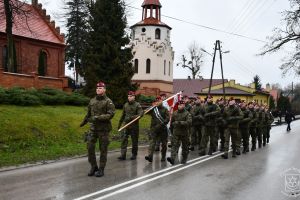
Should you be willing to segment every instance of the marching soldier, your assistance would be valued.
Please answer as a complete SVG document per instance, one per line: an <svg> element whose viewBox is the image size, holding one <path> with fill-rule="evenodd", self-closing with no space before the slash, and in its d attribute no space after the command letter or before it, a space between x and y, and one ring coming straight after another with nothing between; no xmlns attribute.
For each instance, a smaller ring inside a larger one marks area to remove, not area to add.
<svg viewBox="0 0 300 200"><path fill-rule="evenodd" d="M122 134L121 151L121 156L117 158L120 160L126 160L126 155L128 143L128 139L130 135L131 136L132 144L132 155L131 160L136 160L136 157L138 152L138 148L139 128L139 119L132 124L123 130ZM135 92L129 90L128 95L128 102L126 102L123 108L123 112L121 117L119 121L119 125L118 127L120 128L123 122L126 124L138 117L143 115L143 110L141 106L138 102L135 101Z"/></svg>
<svg viewBox="0 0 300 200"><path fill-rule="evenodd" d="M187 162L188 155L189 151L189 138L188 129L190 126L192 122L192 118L189 112L184 109L185 105L185 101L179 101L178 110L174 112L172 116L171 125L173 128L173 135L172 142L171 157L166 158L173 166L175 163L175 159L177 155L178 150L181 143L182 149L182 158L181 163L184 164Z"/></svg>
<svg viewBox="0 0 300 200"><path fill-rule="evenodd" d="M207 146L209 140L210 142L210 146L208 154L211 155L212 155L213 151L218 147L214 146L217 143L213 140L215 140L217 119L220 114L220 109L217 105L213 103L213 98L212 96L208 96L207 99L207 103L204 108L205 114L204 113L205 126L204 131L202 135L199 155L202 156L206 154L206 151L205 153Z"/></svg>
<svg viewBox="0 0 300 200"><path fill-rule="evenodd" d="M160 147L161 141L157 140L159 141L156 141L155 147L155 151L160 151ZM160 94L160 95L162 102L167 99L167 95L164 93Z"/></svg>
<svg viewBox="0 0 300 200"><path fill-rule="evenodd" d="M267 131L264 131L265 127L266 127L265 124L265 116L264 107L263 105L259 106L257 104L258 118L258 125L256 130L257 130L258 147L261 148L262 146L262 142L264 136L265 138L265 132Z"/></svg>
<svg viewBox="0 0 300 200"><path fill-rule="evenodd" d="M153 158L153 154L155 149L155 146L157 142L161 142L162 147L161 152L161 161L165 161L166 159L168 136L167 125L169 121L169 112L167 108L163 107L162 102L162 97L158 96L155 103L156 107L152 110L151 116L150 137L150 143L148 151L149 152L147 156L144 158L150 162L152 162Z"/></svg>
<svg viewBox="0 0 300 200"><path fill-rule="evenodd" d="M236 154L239 150L240 152L237 139L238 141L238 133L239 121L243 118L242 113L239 108L235 105L235 101L234 98L230 98L228 103L229 105L224 111L227 123L227 128L225 134L225 143L224 154L221 156L225 159L228 159L228 155L230 138L231 138L233 151L232 156L232 157L236 157Z"/></svg>
<svg viewBox="0 0 300 200"><path fill-rule="evenodd" d="M191 141L191 145L190 150L193 151L194 151L196 145L198 145L198 148L200 148L201 139L203 130L202 132L204 121L204 115L205 113L203 105L202 106L200 97L198 97L195 102L195 104L191 111L192 119L192 130Z"/></svg>
<svg viewBox="0 0 300 200"><path fill-rule="evenodd" d="M270 133L271 128L271 124L274 122L274 118L270 111L268 107L265 108L266 118L266 137L263 143L263 147L264 146L267 144L265 143L269 143Z"/></svg>
<svg viewBox="0 0 300 200"><path fill-rule="evenodd" d="M252 114L252 118L250 122L249 133L249 134L251 137L251 142L252 144L251 151L255 151L256 147L257 137L257 129L258 117L257 108L254 104L254 102L249 102L248 105L248 107L250 111Z"/></svg>
<svg viewBox="0 0 300 200"><path fill-rule="evenodd" d="M243 119L240 121L239 126L240 132L242 137L243 145L243 152L244 154L248 152L249 152L249 130L251 121L253 117L252 113L247 107L245 102L243 102L240 104L240 108L243 114Z"/></svg>
<svg viewBox="0 0 300 200"><path fill-rule="evenodd" d="M106 89L104 82L98 82L96 92L97 96L91 99L89 104L87 113L83 121L80 125L80 127L84 126L88 121L90 124L90 130L87 139L88 156L88 160L91 166L88 176L92 176L101 177L104 175L104 169L106 165L107 159L107 154L109 142L109 133L112 129L111 120L115 113L115 107L112 101L105 95ZM97 164L95 152L95 148L97 140L99 140L100 158L99 169Z"/></svg>
<svg viewBox="0 0 300 200"><path fill-rule="evenodd" d="M220 116L217 120L217 135L219 136L220 140L220 151L224 151L225 137L225 131L227 127L227 124L225 119L224 112L226 105L225 100L222 98L217 101L217 105L219 106L220 110Z"/></svg>

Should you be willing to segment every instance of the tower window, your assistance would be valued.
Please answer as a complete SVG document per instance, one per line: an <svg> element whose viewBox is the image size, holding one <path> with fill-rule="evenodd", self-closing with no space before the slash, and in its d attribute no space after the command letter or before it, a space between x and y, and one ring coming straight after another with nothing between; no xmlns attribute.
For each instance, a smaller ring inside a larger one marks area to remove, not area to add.
<svg viewBox="0 0 300 200"><path fill-rule="evenodd" d="M155 31L155 39L160 39L161 37L161 31L158 27Z"/></svg>
<svg viewBox="0 0 300 200"><path fill-rule="evenodd" d="M134 73L138 73L138 59L135 59L134 64Z"/></svg>
<svg viewBox="0 0 300 200"><path fill-rule="evenodd" d="M164 60L164 75L166 75L166 60Z"/></svg>
<svg viewBox="0 0 300 200"><path fill-rule="evenodd" d="M146 73L149 74L150 74L151 65L151 61L152 60L148 59L146 61Z"/></svg>
<svg viewBox="0 0 300 200"><path fill-rule="evenodd" d="M170 76L171 72L171 64L169 60L169 71L168 75Z"/></svg>
<svg viewBox="0 0 300 200"><path fill-rule="evenodd" d="M142 31L143 33L146 32L146 28L142 28Z"/></svg>

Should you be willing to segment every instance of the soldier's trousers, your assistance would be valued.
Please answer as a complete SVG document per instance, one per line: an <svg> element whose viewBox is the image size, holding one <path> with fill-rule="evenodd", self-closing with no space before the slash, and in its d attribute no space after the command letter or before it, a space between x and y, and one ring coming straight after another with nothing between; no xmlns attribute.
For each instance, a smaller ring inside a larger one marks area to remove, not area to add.
<svg viewBox="0 0 300 200"><path fill-rule="evenodd" d="M252 149L256 149L257 136L256 127L250 127L249 129L249 133L251 137Z"/></svg>
<svg viewBox="0 0 300 200"><path fill-rule="evenodd" d="M242 137L243 145L244 150L249 150L249 136L250 138L249 133L249 128L243 127L244 128L240 128L240 132Z"/></svg>
<svg viewBox="0 0 300 200"><path fill-rule="evenodd" d="M104 169L106 165L107 159L107 154L109 142L109 132L100 132L96 131L98 132L93 132L92 135L91 139L88 141L87 142L88 156L88 160L90 164L92 167L96 167L97 165L95 150L97 140L99 140L100 158L99 167L102 169Z"/></svg>
<svg viewBox="0 0 300 200"><path fill-rule="evenodd" d="M264 130L265 129L261 126L259 126L259 128L258 126L256 130L257 136L258 146L261 147L263 138Z"/></svg>
<svg viewBox="0 0 300 200"><path fill-rule="evenodd" d="M269 124L267 127L267 136L266 134L267 140L267 144L269 142L270 134L271 126Z"/></svg>
<svg viewBox="0 0 300 200"><path fill-rule="evenodd" d="M210 150L212 150L216 149L216 146L213 145L216 145L215 138L216 140L216 127L214 126L205 126L204 131L202 134L202 137L200 147L200 152L205 152L205 151L207 147L208 141L210 142Z"/></svg>
<svg viewBox="0 0 300 200"><path fill-rule="evenodd" d="M262 142L264 146L266 144L267 136L267 126L263 126L262 131Z"/></svg>
<svg viewBox="0 0 300 200"><path fill-rule="evenodd" d="M128 144L128 140L129 136L131 137L132 145L132 155L136 156L138 152L138 146L139 130L137 129L127 129L122 133L121 144L121 154L122 156L126 156L127 148Z"/></svg>
<svg viewBox="0 0 300 200"><path fill-rule="evenodd" d="M148 150L148 156L153 157L153 153L154 153L157 142L161 142L161 146L162 146L161 152L162 158L164 158L166 157L167 147L168 137L168 133L166 129L163 129L163 130L152 132L151 131L150 138L150 142Z"/></svg>
<svg viewBox="0 0 300 200"><path fill-rule="evenodd" d="M187 160L189 151L189 139L188 135L184 135L174 134L172 138L172 142L171 157L174 161L177 156L177 155L180 145L182 146L182 156L183 160Z"/></svg>
<svg viewBox="0 0 300 200"><path fill-rule="evenodd" d="M200 124L199 126L193 126L192 129L191 141L191 145L194 146L199 145L199 147L201 143L202 133L203 132L202 129L203 128Z"/></svg>
<svg viewBox="0 0 300 200"><path fill-rule="evenodd" d="M238 128L227 128L225 132L225 141L224 152L228 152L229 151L229 147L230 139L231 138L233 152L235 152L237 149L237 140L238 132Z"/></svg>

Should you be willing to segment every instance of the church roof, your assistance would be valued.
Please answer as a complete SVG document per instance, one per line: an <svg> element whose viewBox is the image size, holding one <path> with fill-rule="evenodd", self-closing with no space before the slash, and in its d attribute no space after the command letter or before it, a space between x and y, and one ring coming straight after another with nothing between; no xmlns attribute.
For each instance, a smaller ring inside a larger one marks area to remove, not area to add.
<svg viewBox="0 0 300 200"><path fill-rule="evenodd" d="M144 0L143 5L142 3L142 7L148 5L156 5L160 7L162 6L160 2L158 1L160 0Z"/></svg>
<svg viewBox="0 0 300 200"><path fill-rule="evenodd" d="M171 27L155 18L151 17L149 18L147 18L139 22L132 26L130 27L132 28L138 26L152 26L150 25L159 26L166 27L170 30L172 29Z"/></svg>
<svg viewBox="0 0 300 200"><path fill-rule="evenodd" d="M42 8L42 4L38 4L37 0L33 1L33 5L21 2L16 0L17 1L12 1L16 4L19 4L26 12L27 17L23 14L16 14L14 17L13 31L13 35L34 39L54 43L65 45L64 39L64 35L60 33L60 28L55 26L55 22L50 20L50 16L46 14L46 10ZM4 14L3 19L4 20L0 20L0 32L6 33L6 19ZM4 10L4 5L2 2L0 5L0 10Z"/></svg>

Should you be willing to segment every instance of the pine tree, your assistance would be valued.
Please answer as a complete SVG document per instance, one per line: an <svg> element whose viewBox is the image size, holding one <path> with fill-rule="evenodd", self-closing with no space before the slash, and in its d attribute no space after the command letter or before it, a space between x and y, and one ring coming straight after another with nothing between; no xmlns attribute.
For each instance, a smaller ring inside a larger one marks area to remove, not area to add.
<svg viewBox="0 0 300 200"><path fill-rule="evenodd" d="M66 25L68 32L66 36L66 41L67 45L66 52L66 60L68 63L68 68L71 69L71 68L75 69L75 83L78 84L78 74L83 75L82 57L86 49L87 43L87 39L89 28L88 20L89 14L88 3L84 0L71 0L66 2L67 9L68 11L66 15L67 17L67 23Z"/></svg>
<svg viewBox="0 0 300 200"><path fill-rule="evenodd" d="M127 23L125 15L125 5L123 0L97 0L91 7L91 17L90 24L92 29L89 34L88 43L88 49L84 58L85 71L84 71L86 83L85 92L87 95L91 96L95 95L95 89L97 81L102 81L106 83L107 87L107 94L113 101L117 107L121 107L126 100L128 90L132 89L131 80L134 73L132 63L131 61L133 57L131 50L133 49L127 47L130 41L128 36L125 31Z"/></svg>
<svg viewBox="0 0 300 200"><path fill-rule="evenodd" d="M255 75L253 79L254 85L255 83L255 88L257 91L261 91L262 90L262 86L260 77L257 75Z"/></svg>

